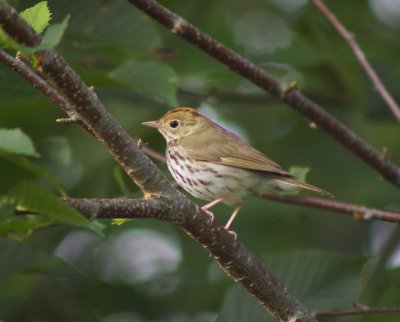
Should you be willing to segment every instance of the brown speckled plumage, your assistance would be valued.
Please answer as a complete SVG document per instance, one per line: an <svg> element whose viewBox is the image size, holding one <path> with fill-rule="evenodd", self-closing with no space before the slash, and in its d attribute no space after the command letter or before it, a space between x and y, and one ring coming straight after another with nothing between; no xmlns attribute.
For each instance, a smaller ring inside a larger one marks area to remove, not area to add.
<svg viewBox="0 0 400 322"><path fill-rule="evenodd" d="M289 173L283 170L280 166L265 155L248 144L236 135L215 123L191 108L177 108L166 113L160 120L142 123L148 126L157 128L167 141L167 165L173 177L187 191L197 198L211 202L201 208L211 215L209 208L219 202L237 206L226 226L228 230L232 222L245 198L249 195L267 191L281 191L301 188L327 195L331 195L329 192L311 185L298 181Z"/></svg>

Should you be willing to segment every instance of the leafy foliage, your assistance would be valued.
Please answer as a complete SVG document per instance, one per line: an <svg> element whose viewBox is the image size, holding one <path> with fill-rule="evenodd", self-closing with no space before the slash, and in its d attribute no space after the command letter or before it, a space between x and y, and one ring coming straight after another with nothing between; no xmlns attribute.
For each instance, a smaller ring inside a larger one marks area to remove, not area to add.
<svg viewBox="0 0 400 322"><path fill-rule="evenodd" d="M51 13L48 6L47 1L41 1L32 7L28 8L20 13L20 16L38 33L42 33L49 24L51 17Z"/></svg>
<svg viewBox="0 0 400 322"><path fill-rule="evenodd" d="M17 210L26 211L31 211L35 213L45 215L51 217L56 222L78 225L87 225L89 221L75 210L67 206L61 201L50 193L35 186L27 182L22 182L11 189L3 196L2 201L6 203L10 203L15 205Z"/></svg>
<svg viewBox="0 0 400 322"><path fill-rule="evenodd" d="M61 39L68 24L69 17L68 14L61 23L49 25L51 14L46 1L43 1L25 10L20 13L21 17L38 33L42 33L46 27L48 27L40 44L34 47L28 47L18 44L11 38L0 28L0 44L14 49L20 51L25 54L30 54L57 46Z"/></svg>
<svg viewBox="0 0 400 322"><path fill-rule="evenodd" d="M39 155L36 150L32 142L28 136L19 129L0 129L0 149L3 153L12 154L22 154L22 155L38 157Z"/></svg>
<svg viewBox="0 0 400 322"><path fill-rule="evenodd" d="M21 51L25 53L32 53L37 52L57 46L59 42L60 42L63 35L68 24L69 18L69 16L66 16L62 22L57 24L53 24L48 27L42 41L38 46L31 48L21 48Z"/></svg>
<svg viewBox="0 0 400 322"><path fill-rule="evenodd" d="M264 310L225 275L197 244L169 224L146 220L89 222L59 200L59 196L102 198L139 195L138 191L99 144L77 126L58 125L53 121L61 114L49 101L13 72L2 67L0 76L0 321L193 321L200 322L217 321L268 321ZM332 192L338 199L378 208L399 210L398 190L380 179L373 171L285 106L185 42L160 27L125 1L77 1L61 0L38 3L32 7L32 0L14 1L26 21L44 38L37 48L25 48L15 43L0 28L0 44L12 53L22 49L34 63L36 52L54 46L94 90L110 111L132 135L140 137L157 151L164 151L163 141L157 133L141 126L141 122L156 119L173 105L197 106L217 120L243 135L255 146L301 179ZM164 4L227 45L249 58L285 83L298 82L300 89L377 148L387 147L391 158L400 163L400 130L345 43L308 1L189 1L178 0ZM250 198L245 204L233 228L243 242L257 254L264 257L266 265L312 310L330 310L350 307L353 300L373 306L399 305L400 299L398 250L394 225L362 224L352 219L318 210L281 204ZM398 62L399 26L381 17L384 8L375 0L363 3L356 1L326 1L335 13L355 36L391 93L399 98L400 66ZM158 274L161 261L154 260L158 255L164 259L180 257L181 261L164 274ZM149 235L149 229L159 244L127 237L131 231ZM223 222L230 208L223 206L215 209L215 219ZM139 270L154 274L145 281L140 281L135 275ZM348 321L377 321L372 317L356 317ZM14 215L17 209L38 213L29 215ZM94 238L93 230L102 234L106 239ZM398 314L383 319L397 322ZM167 174L166 166L158 164Z"/></svg>

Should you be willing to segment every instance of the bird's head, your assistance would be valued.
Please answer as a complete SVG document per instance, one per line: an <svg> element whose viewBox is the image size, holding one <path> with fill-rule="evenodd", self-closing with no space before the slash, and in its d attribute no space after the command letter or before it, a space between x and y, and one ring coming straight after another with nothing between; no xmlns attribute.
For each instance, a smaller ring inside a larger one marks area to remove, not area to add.
<svg viewBox="0 0 400 322"><path fill-rule="evenodd" d="M210 121L206 118L198 113L195 109L191 108L177 108L167 112L163 117L158 120L154 121L144 122L142 124L150 127L157 128L159 132L163 135L167 142L187 136L198 133L201 133Z"/></svg>

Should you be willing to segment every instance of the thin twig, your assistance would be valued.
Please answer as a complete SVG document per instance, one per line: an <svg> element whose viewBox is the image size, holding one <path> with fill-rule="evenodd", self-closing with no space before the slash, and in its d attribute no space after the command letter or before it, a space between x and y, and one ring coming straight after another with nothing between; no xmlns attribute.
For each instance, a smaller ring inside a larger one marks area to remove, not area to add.
<svg viewBox="0 0 400 322"><path fill-rule="evenodd" d="M155 159L164 163L166 162L166 158L162 155L159 153L155 151L150 148L143 146L145 147L142 147L143 152L154 159Z"/></svg>
<svg viewBox="0 0 400 322"><path fill-rule="evenodd" d="M384 85L375 71L370 64L364 53L358 44L353 34L354 33L350 33L334 14L325 4L322 0L313 0L314 5L316 6L332 25L348 44L351 48L362 67L370 79L373 85L376 90L381 96L386 103L396 119L400 122L400 109L398 105L390 94L386 89Z"/></svg>
<svg viewBox="0 0 400 322"><path fill-rule="evenodd" d="M372 220L377 220L400 223L400 213L398 212L388 211L347 203L329 199L305 196L285 196L267 192L265 193L260 193L259 196L267 199L290 204L294 204L304 206L308 206L343 213L351 215L357 220L367 221Z"/></svg>
<svg viewBox="0 0 400 322"><path fill-rule="evenodd" d="M246 78L272 95L279 98L324 130L344 146L373 168L389 181L400 187L400 168L389 160L382 158L381 153L373 148L361 138L311 100L306 97L294 88L286 86L253 63L200 30L176 14L162 6L154 0L130 0L128 1L174 33L202 50L213 58L219 61L232 70Z"/></svg>
<svg viewBox="0 0 400 322"><path fill-rule="evenodd" d="M61 94L55 89L49 85L47 81L40 76L22 60L18 58L14 58L3 50L0 49L0 60L31 83L37 88L54 103L59 106L62 110L72 117L76 115L71 107L71 104L65 96Z"/></svg>
<svg viewBox="0 0 400 322"><path fill-rule="evenodd" d="M380 314L395 313L399 313L400 311L400 307L370 307L362 305L358 305L355 307L350 309L344 310L335 311L319 312L315 314L316 318L325 317L342 317L360 315Z"/></svg>
<svg viewBox="0 0 400 322"><path fill-rule="evenodd" d="M74 120L74 123L78 123L80 125L86 130L93 135L90 130L80 119L78 115L75 111L67 97L55 89L34 70L23 61L8 54L4 50L0 49L0 61L1 61L23 77L38 89L54 103L62 109L69 116L69 120ZM59 119L55 121L63 120L67 120L65 119Z"/></svg>

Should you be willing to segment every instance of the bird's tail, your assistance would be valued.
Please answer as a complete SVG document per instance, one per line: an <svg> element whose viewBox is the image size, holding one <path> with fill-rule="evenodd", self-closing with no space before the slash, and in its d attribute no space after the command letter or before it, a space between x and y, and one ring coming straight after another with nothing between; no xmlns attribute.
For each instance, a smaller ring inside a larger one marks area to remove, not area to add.
<svg viewBox="0 0 400 322"><path fill-rule="evenodd" d="M283 190L291 190L296 188L300 188L311 191L319 193L325 196L333 198L334 196L330 192L306 183L298 181L295 179L289 178L285 178L280 180L276 179L277 182L279 187Z"/></svg>

